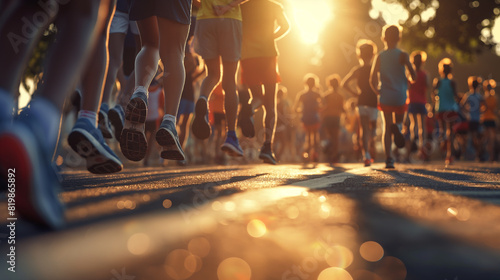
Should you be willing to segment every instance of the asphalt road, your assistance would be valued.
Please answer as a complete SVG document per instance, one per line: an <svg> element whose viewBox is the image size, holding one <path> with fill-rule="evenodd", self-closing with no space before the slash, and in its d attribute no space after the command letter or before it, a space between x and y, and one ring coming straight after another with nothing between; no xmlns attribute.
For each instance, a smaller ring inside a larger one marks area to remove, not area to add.
<svg viewBox="0 0 500 280"><path fill-rule="evenodd" d="M117 280L198 279L245 280L352 279L356 280L397 279L500 279L500 164L458 163L448 167L438 161L423 165L398 165L395 170L386 170L381 163L366 169L359 164L342 164L332 167L325 165L239 165L208 167L128 168L121 173L107 176L94 176L82 170L63 171L63 189L60 196L67 206L67 229L56 232L44 230L19 219L16 225L16 273L7 271L8 238L7 223L2 221L0 237L1 268L0 279L113 279ZM0 220L7 221L7 198L3 192L0 204Z"/></svg>

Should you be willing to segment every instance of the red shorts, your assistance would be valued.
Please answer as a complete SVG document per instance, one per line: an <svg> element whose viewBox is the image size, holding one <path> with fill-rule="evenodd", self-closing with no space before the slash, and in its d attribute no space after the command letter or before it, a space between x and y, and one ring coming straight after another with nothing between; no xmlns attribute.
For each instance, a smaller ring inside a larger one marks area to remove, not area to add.
<svg viewBox="0 0 500 280"><path fill-rule="evenodd" d="M250 86L254 86L266 84L270 84L282 82L278 70L277 61L277 57L262 57L260 58L250 58L241 60L241 80L243 85Z"/></svg>
<svg viewBox="0 0 500 280"><path fill-rule="evenodd" d="M303 127L306 132L315 132L319 131L320 125L320 123L317 123L313 124L307 124L309 125L303 124Z"/></svg>
<svg viewBox="0 0 500 280"><path fill-rule="evenodd" d="M409 104L405 104L400 106L396 106L386 105L379 103L377 108L383 112L391 113L392 112L398 114L403 114L407 111L408 105Z"/></svg>
<svg viewBox="0 0 500 280"><path fill-rule="evenodd" d="M458 120L459 118L459 116L457 112L453 111L445 111L443 112L437 112L436 116L438 120L448 122L453 122Z"/></svg>

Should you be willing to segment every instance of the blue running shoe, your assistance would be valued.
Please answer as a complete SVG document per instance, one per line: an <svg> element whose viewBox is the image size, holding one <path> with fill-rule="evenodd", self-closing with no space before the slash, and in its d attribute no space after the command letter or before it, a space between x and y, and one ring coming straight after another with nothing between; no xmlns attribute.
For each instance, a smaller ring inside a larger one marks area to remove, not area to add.
<svg viewBox="0 0 500 280"><path fill-rule="evenodd" d="M134 161L140 161L145 157L147 149L147 140L144 131L148 108L147 107L147 97L146 93L138 91L133 94L125 110L125 117L124 128L120 137L120 147L123 154L127 159Z"/></svg>
<svg viewBox="0 0 500 280"><path fill-rule="evenodd" d="M225 152L229 155L235 157L243 157L243 151L240 146L239 143L238 138L234 136L228 135L226 138L225 143L221 146L221 150Z"/></svg>
<svg viewBox="0 0 500 280"><path fill-rule="evenodd" d="M197 138L201 140L208 139L211 133L211 129L210 125L208 121L208 106L206 98L199 98L195 106L195 112L193 121L192 128L193 135Z"/></svg>
<svg viewBox="0 0 500 280"><path fill-rule="evenodd" d="M12 125L4 127L0 133L0 146L5 148L0 149L0 168L3 177L7 178L8 188L13 188L11 184L15 184L15 189L16 211L9 213L11 216L15 215L41 225L54 229L60 229L65 225L64 207L58 197L58 191L61 187L56 173L51 164L52 151L40 141L45 138L35 132L34 124L35 120L18 120Z"/></svg>
<svg viewBox="0 0 500 280"><path fill-rule="evenodd" d="M95 174L108 174L121 171L123 167L121 162L116 155L105 142L100 130L94 127L88 119L79 118L76 122L68 137L68 142L72 149L81 156L86 159L87 167L88 171Z"/></svg>
<svg viewBox="0 0 500 280"><path fill-rule="evenodd" d="M168 120L163 120L156 134L156 140L163 149L161 153L161 157L165 159L182 161L185 160L185 155L180 144L175 125L172 121Z"/></svg>
<svg viewBox="0 0 500 280"><path fill-rule="evenodd" d="M116 140L120 142L120 137L124 126L125 114L125 113L122 106L118 104L112 108L108 111L108 115L109 121L114 128L114 135Z"/></svg>
<svg viewBox="0 0 500 280"><path fill-rule="evenodd" d="M108 115L109 107L108 105L103 103L102 105L101 103L101 107L98 114L98 127L102 134L104 138L110 139L113 137L112 134L112 130L109 121Z"/></svg>

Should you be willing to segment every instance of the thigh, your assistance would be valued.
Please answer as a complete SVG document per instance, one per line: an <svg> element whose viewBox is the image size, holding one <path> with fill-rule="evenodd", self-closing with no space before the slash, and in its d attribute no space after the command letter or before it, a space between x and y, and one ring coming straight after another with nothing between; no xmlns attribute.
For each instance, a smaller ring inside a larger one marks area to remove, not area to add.
<svg viewBox="0 0 500 280"><path fill-rule="evenodd" d="M141 45L144 46L150 46L158 48L159 46L159 31L157 19L155 16L137 21L137 23L140 35L141 41Z"/></svg>

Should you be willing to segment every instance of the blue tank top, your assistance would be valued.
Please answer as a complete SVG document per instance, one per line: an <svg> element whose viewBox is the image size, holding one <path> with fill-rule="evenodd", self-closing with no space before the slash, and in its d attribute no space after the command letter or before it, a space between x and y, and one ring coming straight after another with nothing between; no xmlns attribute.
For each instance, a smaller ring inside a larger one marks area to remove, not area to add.
<svg viewBox="0 0 500 280"><path fill-rule="evenodd" d="M447 78L446 78L439 80L439 85L437 89L437 95L439 98L436 103L436 105L435 109L437 112L456 111L458 110L458 105L455 100L454 94L451 81Z"/></svg>
<svg viewBox="0 0 500 280"><path fill-rule="evenodd" d="M406 76L405 67L404 65L400 63L400 58L402 51L396 48L394 49L385 50L379 54L380 64L380 79L381 83L380 96L380 103L384 105L395 106L401 106L406 104L408 83Z"/></svg>

